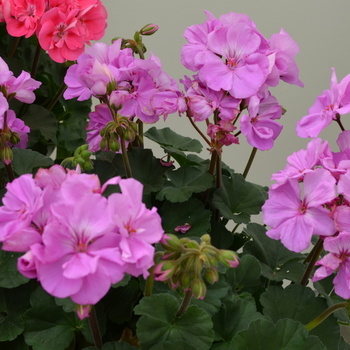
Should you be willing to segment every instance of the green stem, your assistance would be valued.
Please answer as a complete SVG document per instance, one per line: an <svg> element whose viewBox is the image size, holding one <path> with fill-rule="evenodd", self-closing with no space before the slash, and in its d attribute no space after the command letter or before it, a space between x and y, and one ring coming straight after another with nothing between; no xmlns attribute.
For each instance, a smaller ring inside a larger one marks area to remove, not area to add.
<svg viewBox="0 0 350 350"><path fill-rule="evenodd" d="M211 145L211 144L207 137L205 136L197 126L193 120L193 119L187 110L186 114L190 122L195 129L203 139L210 147Z"/></svg>
<svg viewBox="0 0 350 350"><path fill-rule="evenodd" d="M132 177L132 173L130 164L125 143L125 140L123 136L121 135L120 134L121 147L122 151L122 155L125 169L127 177L127 178L131 178Z"/></svg>
<svg viewBox="0 0 350 350"><path fill-rule="evenodd" d="M321 323L330 315L337 310L342 308L346 308L347 307L347 303L345 302L341 303L340 303L333 305L327 309L321 314L312 321L306 325L305 326L308 331L310 331Z"/></svg>
<svg viewBox="0 0 350 350"><path fill-rule="evenodd" d="M103 345L100 331L96 315L95 308L93 305L92 307L88 318L91 332L94 340L94 344L96 348L101 349Z"/></svg>
<svg viewBox="0 0 350 350"><path fill-rule="evenodd" d="M217 152L215 150L212 152L210 164L209 166L208 173L212 175L214 174L214 171L216 164L218 156ZM210 190L211 189L207 189L203 194L202 197L202 201L203 205L205 205L208 199L209 194Z"/></svg>
<svg viewBox="0 0 350 350"><path fill-rule="evenodd" d="M142 48L138 43L135 47L138 54L140 58L141 59L145 59L144 53Z"/></svg>
<svg viewBox="0 0 350 350"><path fill-rule="evenodd" d="M140 119L137 121L138 127L138 133L141 144L140 147L143 148L144 148L143 136L144 132L143 127L143 123Z"/></svg>
<svg viewBox="0 0 350 350"><path fill-rule="evenodd" d="M31 71L31 77L34 79L36 75L39 61L41 50L42 50L40 45L38 42L36 49L34 58Z"/></svg>
<svg viewBox="0 0 350 350"><path fill-rule="evenodd" d="M8 56L9 58L13 57L14 54L17 48L20 41L21 37L16 37L14 41L13 45L10 52Z"/></svg>
<svg viewBox="0 0 350 350"><path fill-rule="evenodd" d="M4 134L3 132L4 132L7 132L8 131L7 118L7 110L4 114L3 129L3 131L1 134L1 144L6 145L6 147L9 147L5 144L7 144ZM9 181L12 182L15 178L13 170L11 163L10 164L6 164L4 161L5 172L6 171ZM12 153L12 150L11 151Z"/></svg>
<svg viewBox="0 0 350 350"><path fill-rule="evenodd" d="M320 237L314 248L310 253L310 258L305 259L309 261L309 262L300 282L300 284L304 286L308 284L308 280L317 261L323 249L323 241Z"/></svg>
<svg viewBox="0 0 350 350"><path fill-rule="evenodd" d="M151 296L153 291L154 279L154 271L155 265L149 269L149 273L150 273L146 280L145 290L144 295L147 296Z"/></svg>
<svg viewBox="0 0 350 350"><path fill-rule="evenodd" d="M50 111L54 107L58 100L65 91L67 88L67 86L64 82L56 93L52 100L50 102L47 108Z"/></svg>
<svg viewBox="0 0 350 350"><path fill-rule="evenodd" d="M257 152L257 148L253 147L251 154L249 158L245 169L243 173L243 177L246 178L248 173L250 169L254 159Z"/></svg>
<svg viewBox="0 0 350 350"><path fill-rule="evenodd" d="M218 189L222 187L222 168L221 155L217 155L216 168L216 188ZM219 221L220 219L220 212L217 208L215 214L216 221L220 222Z"/></svg>
<svg viewBox="0 0 350 350"><path fill-rule="evenodd" d="M192 296L192 290L188 290L185 294L185 295L179 308L177 315L177 317L179 317L184 314L190 303Z"/></svg>

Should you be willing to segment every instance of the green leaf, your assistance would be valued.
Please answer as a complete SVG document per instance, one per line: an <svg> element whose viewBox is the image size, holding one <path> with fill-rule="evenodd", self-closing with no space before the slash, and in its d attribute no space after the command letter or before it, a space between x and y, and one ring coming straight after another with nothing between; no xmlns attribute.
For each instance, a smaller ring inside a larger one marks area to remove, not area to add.
<svg viewBox="0 0 350 350"><path fill-rule="evenodd" d="M232 289L233 292L239 294L245 291L249 291L254 292L261 283L260 279L261 273L261 266L258 260L254 256L248 255L244 255L240 260L239 266L233 269L228 269L226 273L226 278L228 283Z"/></svg>
<svg viewBox="0 0 350 350"><path fill-rule="evenodd" d="M279 319L288 318L298 321L305 325L309 323L327 309L328 305L325 299L320 297L316 297L314 292L310 288L302 286L298 284L293 284L284 289L274 286L267 288L266 292L261 295L260 301L264 308L263 313L268 319L276 323ZM339 343L340 333L339 326L336 319L333 315L331 315L316 327L310 331L310 335L316 335L329 350L335 350L334 345Z"/></svg>
<svg viewBox="0 0 350 350"><path fill-rule="evenodd" d="M15 172L19 175L30 173L34 173L40 167L46 168L53 165L53 161L52 159L41 154L35 151L29 149L25 149L13 148L13 162L11 163Z"/></svg>
<svg viewBox="0 0 350 350"><path fill-rule="evenodd" d="M200 237L210 230L210 224L211 212L205 209L202 203L198 199L192 198L184 203L175 203L165 202L161 208L160 207L159 213L162 218L162 224L164 231L169 233L178 234L182 237ZM176 232L175 227L183 225L187 223L192 227L184 234Z"/></svg>
<svg viewBox="0 0 350 350"><path fill-rule="evenodd" d="M251 183L247 182L242 175L233 173L231 177L223 176L223 186L215 191L213 197L213 203L214 205L226 219L231 219L238 223L248 223L250 220L250 215L257 214L261 211L261 207L267 198L267 188Z"/></svg>
<svg viewBox="0 0 350 350"><path fill-rule="evenodd" d="M248 330L245 330L237 334L230 343L232 350L254 350L308 350L327 350L322 343L317 337L309 336L305 327L298 322L288 319L278 320L276 325L266 320L256 320L250 323Z"/></svg>
<svg viewBox="0 0 350 350"><path fill-rule="evenodd" d="M228 342L239 332L245 329L247 329L251 321L258 319L263 319L264 317L261 313L257 312L255 305L245 300L241 299L237 299L234 301L226 300L221 308L218 313L213 316L213 320L215 335L215 341L221 341Z"/></svg>
<svg viewBox="0 0 350 350"><path fill-rule="evenodd" d="M7 288L13 288L25 283L27 283L29 279L20 274L17 268L17 259L24 254L22 253L18 253L3 251L0 247L0 287Z"/></svg>
<svg viewBox="0 0 350 350"><path fill-rule="evenodd" d="M151 348L150 350L180 350L178 349L185 350L197 350L197 349L185 341L180 340L172 343L167 341L158 343L158 344Z"/></svg>
<svg viewBox="0 0 350 350"><path fill-rule="evenodd" d="M161 165L160 160L154 157L152 152L150 149L134 148L127 152L132 172L132 177L141 182L144 186L144 194L158 191L162 188L164 180L163 175L170 168ZM116 168L117 172L116 174L120 176L126 176L125 168L121 154L116 154L113 160L113 164Z"/></svg>
<svg viewBox="0 0 350 350"><path fill-rule="evenodd" d="M182 151L186 151L199 153L202 151L202 147L201 143L197 140L189 138L190 137L185 137L176 133L169 128L157 129L154 126L144 133L144 136L164 147L168 148L171 152Z"/></svg>
<svg viewBox="0 0 350 350"><path fill-rule="evenodd" d="M30 290L27 285L25 285L12 289L6 289L0 288L0 342L5 341L9 341L14 340L17 336L23 332L24 328L23 315L28 310L30 306L29 301Z"/></svg>
<svg viewBox="0 0 350 350"><path fill-rule="evenodd" d="M61 307L56 305L55 299L48 294L39 286L32 295L30 300L32 308L26 312L24 317L25 323L25 329L24 336L27 344L32 346L34 350L62 350L66 349L73 339L75 332L89 327L87 319L80 321L75 313L66 313Z"/></svg>
<svg viewBox="0 0 350 350"><path fill-rule="evenodd" d="M129 344L125 342L118 342L114 341L112 342L108 342L104 344L101 350L137 350L138 348Z"/></svg>
<svg viewBox="0 0 350 350"><path fill-rule="evenodd" d="M304 255L290 251L278 240L273 240L266 235L266 229L262 226L258 224L249 224L243 231L250 236L254 240L246 242L243 250L244 254L249 254L256 257L259 260L262 267L262 275L271 280L280 281L288 279L298 283L306 266L301 262L305 257Z"/></svg>
<svg viewBox="0 0 350 350"><path fill-rule="evenodd" d="M1 342L1 350L28 350L28 345L26 344L22 335L19 335L15 340L9 341Z"/></svg>
<svg viewBox="0 0 350 350"><path fill-rule="evenodd" d="M189 307L183 315L179 317L176 316L180 303L176 298L168 294L158 294L143 298L134 310L136 315L142 315L137 324L137 335L140 341L143 350L149 350L155 345L163 341L168 341L173 342L183 340L187 342L197 349L205 350L209 349L214 338L214 333L212 329L213 324L208 314L203 310L194 305Z"/></svg>
<svg viewBox="0 0 350 350"><path fill-rule="evenodd" d="M132 317L133 309L139 298L140 294L140 290L138 281L134 278L132 278L127 285L117 288L112 288L103 300L104 305L108 316L112 321L120 324L124 322L129 321Z"/></svg>
<svg viewBox="0 0 350 350"><path fill-rule="evenodd" d="M201 170L195 168L187 167L182 167L174 171L167 171L166 174L170 181L166 182L163 188L158 192L157 197L158 200L162 200L166 199L172 202L184 202L190 198L193 193L197 193L202 192L211 187L213 178L213 176L206 172L203 173Z"/></svg>
<svg viewBox="0 0 350 350"><path fill-rule="evenodd" d="M75 311L76 307L76 304L71 300L72 299L68 297L66 298L55 298L55 301L56 305L61 306L66 313L67 311L67 313Z"/></svg>
<svg viewBox="0 0 350 350"><path fill-rule="evenodd" d="M233 234L223 225L212 218L210 223L211 227L210 233L211 239L211 244L217 248L220 249L226 249L230 248L233 242L234 238Z"/></svg>
<svg viewBox="0 0 350 350"><path fill-rule="evenodd" d="M58 124L55 116L52 112L41 106L36 104L32 104L28 106L26 112L22 118L26 125L30 127L31 132L38 130L43 135L46 140L56 140L56 133L58 129Z"/></svg>
<svg viewBox="0 0 350 350"><path fill-rule="evenodd" d="M227 295L228 289L227 284L221 275L219 281L213 284L207 284L207 292L204 299L201 300L194 298L191 299L190 305L196 305L207 312L211 317L218 312L221 306L221 299Z"/></svg>

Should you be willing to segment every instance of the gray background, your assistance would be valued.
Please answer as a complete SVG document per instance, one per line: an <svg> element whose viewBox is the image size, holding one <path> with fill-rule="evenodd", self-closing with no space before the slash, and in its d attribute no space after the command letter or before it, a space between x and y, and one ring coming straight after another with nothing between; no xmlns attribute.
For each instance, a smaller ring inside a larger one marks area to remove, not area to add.
<svg viewBox="0 0 350 350"><path fill-rule="evenodd" d="M271 185L270 178L272 173L284 168L287 156L302 148L306 148L307 139L298 138L295 133L296 122L305 115L317 96L330 85L331 67L335 67L339 81L350 72L350 42L349 38L350 28L350 1L346 0L333 1L307 0L295 0L233 1L219 0L215 1L203 0L199 1L183 0L172 1L164 0L130 0L126 1L102 0L108 11L108 27L103 41L109 44L113 37L119 36L131 39L135 31L150 22L158 24L161 28L155 35L143 38L147 48L160 58L163 64L163 69L177 81L185 75L191 76L192 72L185 69L180 63L180 50L185 41L183 33L187 26L204 22L206 18L202 10L209 10L216 16L231 12L245 13L256 23L257 27L267 38L284 28L298 44L300 49L296 59L300 72L300 78L306 86L302 88L281 82L276 88L270 90L288 112L280 119L284 127L272 150L258 153L247 180L263 185ZM252 148L246 143L245 138L240 137L241 145L234 145L224 148L223 161L238 172L242 173ZM165 123L163 119L154 125L158 128L170 127L175 131L184 135L199 139L186 117L170 115ZM340 130L335 123L321 134L322 139L329 139L334 151L338 151L335 141ZM349 116L344 116L343 121L346 128L350 128ZM146 139L146 147L156 148L154 143ZM201 157L210 156L204 147ZM162 155L161 151L155 150L158 156Z"/></svg>

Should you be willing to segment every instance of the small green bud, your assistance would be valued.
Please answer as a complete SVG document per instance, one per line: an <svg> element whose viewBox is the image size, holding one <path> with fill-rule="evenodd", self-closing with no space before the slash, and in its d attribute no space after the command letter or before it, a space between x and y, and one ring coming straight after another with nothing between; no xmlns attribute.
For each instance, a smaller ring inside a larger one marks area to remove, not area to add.
<svg viewBox="0 0 350 350"><path fill-rule="evenodd" d="M108 142L108 147L111 151L116 152L118 152L120 149L120 143L114 138L112 139Z"/></svg>
<svg viewBox="0 0 350 350"><path fill-rule="evenodd" d="M86 161L81 165L84 171L89 171L93 169L93 163L89 160Z"/></svg>
<svg viewBox="0 0 350 350"><path fill-rule="evenodd" d="M165 249L172 252L180 250L182 247L182 245L179 239L176 235L170 234L164 234L160 242L164 249Z"/></svg>
<svg viewBox="0 0 350 350"><path fill-rule="evenodd" d="M82 157L78 156L79 157L75 157L74 161L76 162L74 163L80 164L80 165L84 163L85 161Z"/></svg>
<svg viewBox="0 0 350 350"><path fill-rule="evenodd" d="M100 142L100 148L103 152L105 150L107 143L107 141L104 137Z"/></svg>
<svg viewBox="0 0 350 350"><path fill-rule="evenodd" d="M209 234L206 234L201 237L201 241L206 243L209 244L211 243L211 238Z"/></svg>
<svg viewBox="0 0 350 350"><path fill-rule="evenodd" d="M207 289L205 284L201 278L196 278L198 279L193 280L191 284L191 289L194 297L201 300L205 297Z"/></svg>
<svg viewBox="0 0 350 350"><path fill-rule="evenodd" d="M239 265L239 261L238 257L236 253L230 250L220 250L218 254L218 259L224 266L229 267L236 267Z"/></svg>
<svg viewBox="0 0 350 350"><path fill-rule="evenodd" d="M216 268L207 268L205 272L205 279L208 283L213 284L217 282L219 278L219 276Z"/></svg>
<svg viewBox="0 0 350 350"><path fill-rule="evenodd" d="M13 153L11 148L6 144L5 144L3 148L0 151L0 159L7 165L11 163L13 159Z"/></svg>
<svg viewBox="0 0 350 350"><path fill-rule="evenodd" d="M80 154L81 157L87 159L85 158L89 158L92 154L93 153L87 150L83 150Z"/></svg>

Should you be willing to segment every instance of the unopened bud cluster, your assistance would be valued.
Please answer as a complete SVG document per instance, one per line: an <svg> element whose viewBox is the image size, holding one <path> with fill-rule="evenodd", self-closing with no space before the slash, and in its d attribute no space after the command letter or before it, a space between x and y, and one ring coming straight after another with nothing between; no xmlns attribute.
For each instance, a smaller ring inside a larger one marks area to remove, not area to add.
<svg viewBox="0 0 350 350"><path fill-rule="evenodd" d="M206 292L206 286L205 282L212 284L218 281L219 277L217 268L219 262L227 267L236 267L239 263L238 257L235 252L228 250L220 250L211 245L208 233L201 237L201 243L184 237L180 239L176 236L171 234L166 234L160 242L164 250L161 262L157 262L154 271L155 280L167 282L170 288L174 289L180 288L184 291L192 290L192 296L198 299L204 299Z"/></svg>
<svg viewBox="0 0 350 350"><path fill-rule="evenodd" d="M79 164L81 171L89 171L93 169L93 163L91 159L90 158L92 154L93 153L88 150L88 144L84 144L76 149L73 156L67 158L62 161L61 165L64 167L69 163L71 163L73 168L76 168Z"/></svg>
<svg viewBox="0 0 350 350"><path fill-rule="evenodd" d="M138 137L137 132L137 124L126 117L122 117L118 114L117 120L109 122L104 128L100 130L100 136L103 138L100 142L100 149L105 151L109 150L115 152L119 152L121 145L121 137L127 142L132 142Z"/></svg>

